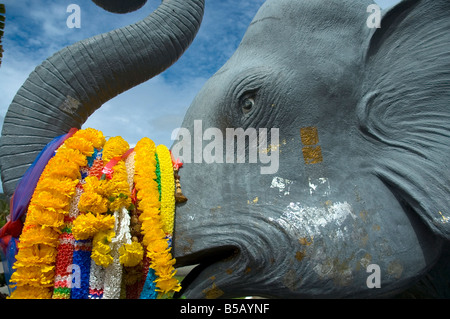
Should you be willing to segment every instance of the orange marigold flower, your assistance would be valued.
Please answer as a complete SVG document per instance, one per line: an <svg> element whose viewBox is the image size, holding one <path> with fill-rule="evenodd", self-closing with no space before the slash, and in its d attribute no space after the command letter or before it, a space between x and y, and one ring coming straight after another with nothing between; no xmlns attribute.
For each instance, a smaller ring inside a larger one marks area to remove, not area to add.
<svg viewBox="0 0 450 319"><path fill-rule="evenodd" d="M66 148L73 149L77 150L86 156L90 156L93 154L94 150L93 143L83 138L82 138L75 135L68 139L64 142L63 149Z"/></svg>
<svg viewBox="0 0 450 319"><path fill-rule="evenodd" d="M119 253L120 255L119 259L120 263L127 267L133 267L137 265L143 260L144 250L141 244L137 242L131 242L133 243L125 244L119 248Z"/></svg>
<svg viewBox="0 0 450 319"><path fill-rule="evenodd" d="M78 150L77 149L65 148L61 148L57 150L57 155L60 160L64 161L68 161L73 163L80 167L88 165L87 164L87 159L85 155Z"/></svg>
<svg viewBox="0 0 450 319"><path fill-rule="evenodd" d="M181 290L181 286L179 282L176 278L165 279L157 278L155 281L157 287L156 291L160 292L164 294L173 291L177 292Z"/></svg>
<svg viewBox="0 0 450 319"><path fill-rule="evenodd" d="M97 214L99 214L106 213L108 209L108 200L104 198L98 194L97 193L85 192L80 197L80 199L78 205L79 210L83 212L91 212Z"/></svg>
<svg viewBox="0 0 450 319"><path fill-rule="evenodd" d="M50 227L44 227L36 225L26 225L23 229L20 237L20 241L18 245L19 249L39 244L49 245L50 246L55 247L58 245L58 241L59 233Z"/></svg>
<svg viewBox="0 0 450 319"><path fill-rule="evenodd" d="M84 240L92 237L98 232L113 229L115 220L113 215L98 215L96 216L90 213L79 215L73 222L72 233L76 240Z"/></svg>
<svg viewBox="0 0 450 319"><path fill-rule="evenodd" d="M49 287L53 286L54 274L54 265L43 265L23 267L17 267L14 264L13 268L17 270L12 274L10 281L17 284L17 286L29 285L37 287Z"/></svg>
<svg viewBox="0 0 450 319"><path fill-rule="evenodd" d="M28 210L26 222L30 224L36 224L41 226L52 227L58 229L64 225L64 215L68 213L68 212L60 210L50 210L41 206L38 206L34 204L30 203L29 209Z"/></svg>
<svg viewBox="0 0 450 319"><path fill-rule="evenodd" d="M42 180L40 184L36 188L36 190L41 191L48 191L54 194L60 194L66 197L72 197L75 192L75 186L79 183L78 179L73 180L66 177L60 176L59 178L51 179L49 178Z"/></svg>
<svg viewBox="0 0 450 319"><path fill-rule="evenodd" d="M121 156L129 150L129 145L122 137L118 136L114 137L112 137L106 142L104 147L103 152L102 158L105 163L107 163L113 158L119 156Z"/></svg>
<svg viewBox="0 0 450 319"><path fill-rule="evenodd" d="M37 244L33 246L24 247L20 248L16 256L16 260L15 267L26 267L32 264L36 265L45 264L50 264L55 262L57 253L57 249L54 247L41 244Z"/></svg>

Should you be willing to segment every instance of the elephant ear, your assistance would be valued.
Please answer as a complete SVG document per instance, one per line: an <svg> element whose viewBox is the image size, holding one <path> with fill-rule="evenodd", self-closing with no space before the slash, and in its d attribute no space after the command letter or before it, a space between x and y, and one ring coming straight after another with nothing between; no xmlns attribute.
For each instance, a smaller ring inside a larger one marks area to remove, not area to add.
<svg viewBox="0 0 450 319"><path fill-rule="evenodd" d="M405 207L406 212L415 212L434 233L450 240L450 60L450 0L408 0L400 3L384 14L380 28L374 30L368 44L365 59L364 77L361 98L356 110L360 128L365 138L372 143L371 158L375 173L391 190Z"/></svg>

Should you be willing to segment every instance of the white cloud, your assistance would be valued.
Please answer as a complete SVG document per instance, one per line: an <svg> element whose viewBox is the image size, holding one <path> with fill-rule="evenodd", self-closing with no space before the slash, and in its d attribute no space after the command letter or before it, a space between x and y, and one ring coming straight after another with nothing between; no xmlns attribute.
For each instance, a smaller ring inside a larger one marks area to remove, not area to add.
<svg viewBox="0 0 450 319"><path fill-rule="evenodd" d="M169 146L173 143L170 139L172 130L180 126L185 112L193 99L204 83L207 79L199 77L192 79L181 85L170 83L160 75L128 91L109 101L92 115L85 124L84 127L93 127L103 131L105 135L110 136L120 135L131 144L135 144L141 138L146 136L152 139L158 144L164 144Z"/></svg>

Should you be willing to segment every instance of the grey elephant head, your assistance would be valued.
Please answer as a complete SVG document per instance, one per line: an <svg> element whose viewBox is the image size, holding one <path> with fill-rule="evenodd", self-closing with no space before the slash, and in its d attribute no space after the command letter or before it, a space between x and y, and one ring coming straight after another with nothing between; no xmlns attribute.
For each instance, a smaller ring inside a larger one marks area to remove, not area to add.
<svg viewBox="0 0 450 319"><path fill-rule="evenodd" d="M258 12L234 55L205 85L193 102L185 117L179 137L171 149L186 162L180 172L184 193L190 199L177 208L174 238L174 253L179 266L199 264L184 280L182 294L189 298L210 298L258 295L269 297L369 297L388 296L403 291L428 274L446 257L449 235L450 179L447 162L450 146L449 113L450 53L448 47L450 36L450 3L445 0L405 0L385 14L380 28L370 29L366 23L370 1L344 1L268 0ZM17 181L37 154L50 139L82 124L93 111L110 98L164 70L182 53L194 36L201 19L203 1L164 1L159 9L139 24L75 44L55 54L34 71L16 96L6 116L2 134L0 163L5 192L11 194ZM148 25L146 36L136 31ZM157 48L164 48L168 54L157 55ZM163 35L162 30L173 30L174 34ZM123 51L113 44L123 43ZM137 41L123 41L135 36ZM128 45L139 42L136 49ZM106 52L98 57L94 52ZM97 68L108 64L111 68ZM153 43L162 39L164 44Z"/></svg>
<svg viewBox="0 0 450 319"><path fill-rule="evenodd" d="M260 9L234 55L206 84L188 110L177 141L171 148L187 162L181 172L184 191L190 200L177 210L175 252L180 264L200 263L197 270L186 280L183 293L188 297L225 297L256 294L268 297L372 297L393 295L405 289L426 273L436 263L450 234L448 219L450 174L444 158L448 157L450 142L448 97L450 73L449 28L449 1L404 1L385 14L380 28L372 29L367 26L369 1L314 1L268 0ZM238 140L245 138L245 159L238 160ZM375 272L379 270L380 288L371 289ZM279 130L266 145L265 140L274 127ZM234 150L235 159L229 157L228 149Z"/></svg>

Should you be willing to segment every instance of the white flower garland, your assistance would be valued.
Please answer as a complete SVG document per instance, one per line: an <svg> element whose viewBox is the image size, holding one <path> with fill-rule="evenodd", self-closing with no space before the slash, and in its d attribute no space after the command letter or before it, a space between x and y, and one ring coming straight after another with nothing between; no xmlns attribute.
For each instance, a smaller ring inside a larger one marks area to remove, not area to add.
<svg viewBox="0 0 450 319"><path fill-rule="evenodd" d="M98 265L93 261L91 261L90 271L89 284L90 291L89 295L89 299L101 299L102 297L104 286L104 279L105 271L104 267ZM93 292L101 292L100 296Z"/></svg>
<svg viewBox="0 0 450 319"><path fill-rule="evenodd" d="M119 212L114 212L115 222L114 232L117 234L112 240L111 245L111 255L113 258L113 262L105 269L104 290L103 299L118 299L120 298L122 275L122 265L119 260L120 255L119 250L120 247L125 244L131 243L130 224L130 218L128 210L122 207Z"/></svg>

